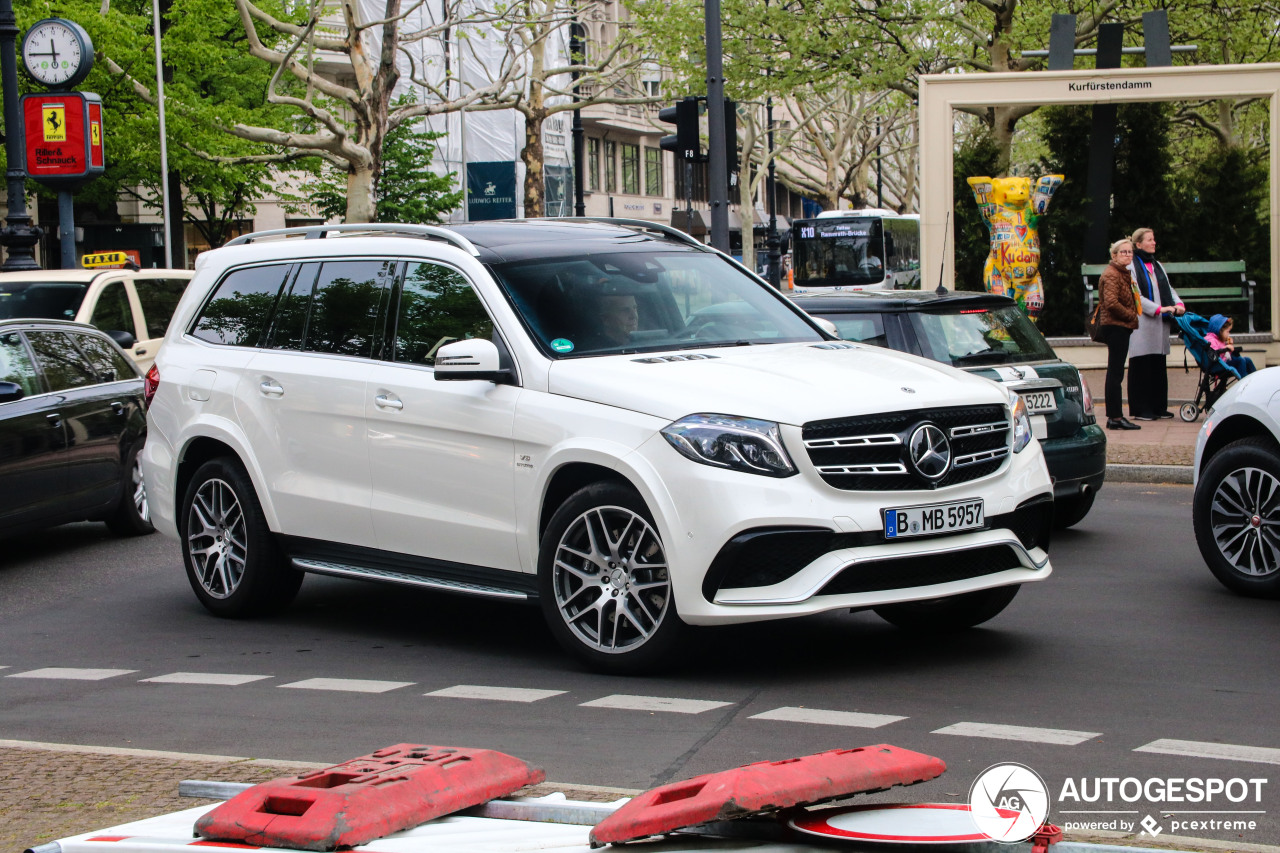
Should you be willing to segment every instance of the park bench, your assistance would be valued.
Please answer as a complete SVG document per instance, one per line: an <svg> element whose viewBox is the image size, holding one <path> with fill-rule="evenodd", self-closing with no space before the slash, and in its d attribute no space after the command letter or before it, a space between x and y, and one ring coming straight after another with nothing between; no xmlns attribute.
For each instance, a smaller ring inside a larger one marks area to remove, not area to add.
<svg viewBox="0 0 1280 853"><path fill-rule="evenodd" d="M1254 332L1254 294L1257 282L1246 279L1245 261L1211 261L1207 262L1162 262L1172 285L1187 307L1206 304L1219 305L1243 304L1247 306L1247 320L1248 332ZM1081 272L1085 288L1086 317L1091 315L1098 297L1095 281L1105 268L1106 264L1081 264ZM1180 283L1179 277L1237 273L1240 280L1238 284L1211 286L1185 285Z"/></svg>

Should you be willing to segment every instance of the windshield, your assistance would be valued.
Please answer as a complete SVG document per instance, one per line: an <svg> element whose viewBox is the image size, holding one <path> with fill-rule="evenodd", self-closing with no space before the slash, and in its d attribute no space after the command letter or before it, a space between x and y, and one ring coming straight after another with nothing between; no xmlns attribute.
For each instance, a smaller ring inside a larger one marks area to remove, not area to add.
<svg viewBox="0 0 1280 853"><path fill-rule="evenodd" d="M87 283L42 281L38 282L0 281L0 319L21 318L64 319L74 319L88 288Z"/></svg>
<svg viewBox="0 0 1280 853"><path fill-rule="evenodd" d="M946 314L930 313L916 313L912 315L923 353L927 358L961 367L1043 360L1056 358L1051 347L1037 328L1015 305L990 310L978 309Z"/></svg>
<svg viewBox="0 0 1280 853"><path fill-rule="evenodd" d="M714 254L693 251L633 252L580 255L494 265L494 272L521 319L544 351L555 357L821 340L822 335L776 294Z"/></svg>
<svg viewBox="0 0 1280 853"><path fill-rule="evenodd" d="M883 230L880 218L851 218L797 222L794 229L793 248L793 262L795 285L808 287L872 285L884 281Z"/></svg>

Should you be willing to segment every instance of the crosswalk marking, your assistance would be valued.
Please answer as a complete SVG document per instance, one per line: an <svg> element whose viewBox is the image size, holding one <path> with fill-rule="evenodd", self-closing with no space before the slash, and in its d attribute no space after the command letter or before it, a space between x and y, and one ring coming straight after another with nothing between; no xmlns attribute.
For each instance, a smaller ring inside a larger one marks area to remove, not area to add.
<svg viewBox="0 0 1280 853"><path fill-rule="evenodd" d="M1043 728L967 722L961 722L933 731L933 734L943 734L1064 745L1077 745L1101 735L1100 733Z"/></svg>
<svg viewBox="0 0 1280 853"><path fill-rule="evenodd" d="M48 667L29 671L10 674L4 677L13 678L89 680L102 680L137 672L137 670L125 669L77 668Z"/></svg>
<svg viewBox="0 0 1280 853"><path fill-rule="evenodd" d="M1280 764L1280 749L1207 742L1201 742L1171 739L1160 739L1135 749L1134 751L1182 756L1241 761L1259 763Z"/></svg>
<svg viewBox="0 0 1280 853"><path fill-rule="evenodd" d="M382 693L413 685L413 682L328 678L312 678L296 682L280 685L283 688L364 693Z"/></svg>
<svg viewBox="0 0 1280 853"><path fill-rule="evenodd" d="M270 678L273 676L262 675L193 672L177 672L164 675L140 680L139 682L181 684L216 685L236 686Z"/></svg>
<svg viewBox="0 0 1280 853"><path fill-rule="evenodd" d="M566 691L540 689L499 687L472 685L457 685L448 688L426 693L425 696L463 699L473 699L530 703L562 694Z"/></svg>
<svg viewBox="0 0 1280 853"><path fill-rule="evenodd" d="M748 719L771 720L812 724L867 728L877 728L906 719L908 717L797 707L782 707L752 716Z"/></svg>
<svg viewBox="0 0 1280 853"><path fill-rule="evenodd" d="M588 707L658 712L666 712L690 714L698 714L706 711L728 706L733 703L716 701L615 694L581 704L580 707Z"/></svg>

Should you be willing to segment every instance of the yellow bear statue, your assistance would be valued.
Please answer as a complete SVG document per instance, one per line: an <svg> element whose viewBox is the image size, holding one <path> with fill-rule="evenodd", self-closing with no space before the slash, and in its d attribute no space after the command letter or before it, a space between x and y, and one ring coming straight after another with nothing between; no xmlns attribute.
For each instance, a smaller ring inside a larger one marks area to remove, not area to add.
<svg viewBox="0 0 1280 853"><path fill-rule="evenodd" d="M1063 174L1042 175L1036 182L1033 193L1031 177L971 177L967 179L989 231L990 253L984 266L984 284L989 293L1002 294L1012 296L1031 320L1037 320L1044 306L1043 284L1039 273L1040 249L1037 226L1039 218L1046 212L1053 194L1064 180Z"/></svg>

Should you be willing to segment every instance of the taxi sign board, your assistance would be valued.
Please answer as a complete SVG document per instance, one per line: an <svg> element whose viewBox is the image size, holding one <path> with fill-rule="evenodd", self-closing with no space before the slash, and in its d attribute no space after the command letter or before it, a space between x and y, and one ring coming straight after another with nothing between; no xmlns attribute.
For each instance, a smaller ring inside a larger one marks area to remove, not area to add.
<svg viewBox="0 0 1280 853"><path fill-rule="evenodd" d="M27 176L53 188L73 188L101 174L104 167L102 113L101 100L96 94L84 92L58 92L26 95L21 98Z"/></svg>
<svg viewBox="0 0 1280 853"><path fill-rule="evenodd" d="M82 256L81 265L85 268L118 267L125 265L131 261L138 262L130 255L137 255L136 251L131 252L123 251L109 251L86 254Z"/></svg>

